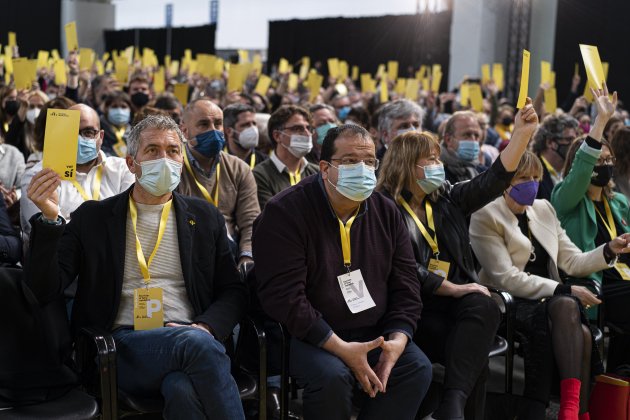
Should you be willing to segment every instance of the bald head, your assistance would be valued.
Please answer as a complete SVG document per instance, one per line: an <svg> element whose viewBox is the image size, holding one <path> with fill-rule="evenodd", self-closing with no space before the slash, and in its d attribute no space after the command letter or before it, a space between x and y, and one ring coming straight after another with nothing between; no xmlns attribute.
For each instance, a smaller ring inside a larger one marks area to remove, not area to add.
<svg viewBox="0 0 630 420"><path fill-rule="evenodd" d="M100 120L96 111L92 108L84 104L76 104L67 109L80 111L80 116L79 133L83 138L93 140L96 142L97 148L100 151L102 145L104 134L100 127Z"/></svg>
<svg viewBox="0 0 630 420"><path fill-rule="evenodd" d="M191 141L191 145L194 146L194 139L197 135L208 131L215 130L223 131L223 112L216 104L206 99L198 99L188 104L184 111L181 127L183 133L187 139Z"/></svg>

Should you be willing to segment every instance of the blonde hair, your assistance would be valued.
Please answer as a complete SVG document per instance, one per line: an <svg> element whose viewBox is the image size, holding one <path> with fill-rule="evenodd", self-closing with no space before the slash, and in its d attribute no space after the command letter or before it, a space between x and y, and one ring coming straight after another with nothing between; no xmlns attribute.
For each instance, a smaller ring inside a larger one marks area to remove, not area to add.
<svg viewBox="0 0 630 420"><path fill-rule="evenodd" d="M441 150L439 142L435 135L427 131L423 132L411 131L396 137L390 144L384 158L376 187L377 191L387 191L394 199L397 203L402 194L403 189L409 189L416 181L416 163L419 159L429 157L432 153L439 157Z"/></svg>
<svg viewBox="0 0 630 420"><path fill-rule="evenodd" d="M518 178L524 175L532 175L536 177L540 180L542 180L543 174L543 169L541 161L539 157L530 151L525 151L520 160L515 174L513 178L514 179Z"/></svg>

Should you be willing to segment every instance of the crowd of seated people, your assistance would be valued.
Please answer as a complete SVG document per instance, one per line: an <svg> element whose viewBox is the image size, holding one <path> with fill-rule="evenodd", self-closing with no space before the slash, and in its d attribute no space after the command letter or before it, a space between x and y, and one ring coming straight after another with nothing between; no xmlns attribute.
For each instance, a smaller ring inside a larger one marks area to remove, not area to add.
<svg viewBox="0 0 630 420"><path fill-rule="evenodd" d="M444 365L443 390L429 419L484 419L489 354L504 317L490 290L505 290L515 297L515 329L525 352L525 388L518 419L542 419L559 376L559 419L588 419L588 400L595 374L621 372L630 365L630 316L623 310L630 297L630 213L628 183L630 129L612 124L627 115L605 85L594 91L592 104L579 97L570 109L545 110L530 99L517 111L490 82L483 86L488 112L476 113L459 103L454 92L437 94L420 89L418 100L405 99L391 88L387 103L371 92L361 92L352 80L329 80L315 97L288 85L288 74L273 73L275 85L262 96L248 83L242 91L227 92L224 78L213 80L185 72L168 76L167 91L178 81L190 83L185 106L170 90L156 95L150 70L139 65L124 86L110 74L78 73L76 53L68 55L68 86L57 86L43 71L33 89L19 91L11 84L0 87L0 263L4 267L23 267L24 283L42 305L64 296L69 300L71 333L92 325L110 332L116 344L119 388L129 394L164 399L164 418L245 418L227 350L242 318L258 305L268 322L281 323L290 336L289 373L302 390L303 418L349 419L358 409L360 419L415 419L432 382L432 363ZM42 163L47 108L79 111L75 181L66 181ZM594 309L602 303L612 332L607 354L600 354L593 341ZM270 418L280 418L280 383L270 377L268 407ZM280 366L280 346L270 345L269 364ZM240 269L249 268L246 285Z"/></svg>

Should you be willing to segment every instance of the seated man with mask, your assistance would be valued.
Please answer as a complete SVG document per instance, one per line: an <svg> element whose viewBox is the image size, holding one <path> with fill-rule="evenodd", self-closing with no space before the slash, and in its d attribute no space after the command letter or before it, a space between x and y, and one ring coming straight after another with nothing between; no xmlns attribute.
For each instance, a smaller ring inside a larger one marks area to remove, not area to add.
<svg viewBox="0 0 630 420"><path fill-rule="evenodd" d="M49 168L36 173L28 188L28 196L41 211L30 219L33 227L29 257L25 272L29 286L40 302L45 303L56 299L67 284L77 278L78 286L71 319L73 333L89 325L111 331L116 344L119 387L124 391L135 396L147 397L164 396L164 418L202 418L245 419L237 387L230 373L230 360L222 343L228 338L245 309L247 294L229 250L223 216L214 207L201 200L172 193L179 183L183 162L183 135L171 119L163 116L149 116L134 127L129 136L126 163L137 181L130 189L102 202L88 201L76 210L69 224L59 215L57 187L61 184L59 176Z"/></svg>
<svg viewBox="0 0 630 420"><path fill-rule="evenodd" d="M200 98L189 103L184 112L181 126L183 133L187 140L184 147L184 169L181 182L177 192L202 198L217 207L225 218L230 236L238 246L234 253L239 265L245 262L251 262L251 238L253 222L260 212L257 196L256 183L249 166L238 157L223 152L225 141L223 130L223 113L219 107L208 99Z"/></svg>
<svg viewBox="0 0 630 420"><path fill-rule="evenodd" d="M61 181L57 193L58 197L59 213L65 220L69 221L73 212L85 201L106 199L122 192L129 188L134 183L134 176L128 169L123 158L107 156L101 149L105 132L101 129L99 117L95 110L84 104L77 104L68 109L80 111L80 120L77 156L76 177L75 181ZM43 170L41 161L26 171L22 178L21 185L23 193L20 200L21 223L24 234L27 238L31 230L30 220L33 215L39 211L37 207L25 193L34 175Z"/></svg>
<svg viewBox="0 0 630 420"><path fill-rule="evenodd" d="M480 156L482 156L479 142L482 134L480 125L475 114L470 111L458 111L453 114L446 123L443 140L443 145L440 159L444 164L446 178L451 184L472 179L480 173L486 171L487 167L480 164Z"/></svg>
<svg viewBox="0 0 630 420"><path fill-rule="evenodd" d="M240 103L235 103L228 106L223 110L224 118L224 129L227 141L227 150L229 154L239 157L253 169L257 165L267 159L266 155L256 149L259 143L259 134L256 119L256 114L255 110L252 106Z"/></svg>
<svg viewBox="0 0 630 420"><path fill-rule="evenodd" d="M267 124L267 131L274 146L274 150L269 159L254 169L253 173L257 184L259 205L263 208L272 197L283 190L298 183L303 178L317 173L319 169L316 165L309 163L305 157L312 149L311 116L307 110L301 107L293 105L287 105L281 107L272 114Z"/></svg>
<svg viewBox="0 0 630 420"><path fill-rule="evenodd" d="M420 349L411 341L421 309L420 290L411 243L404 223L394 204L379 193L372 194L376 182L375 171L378 166L374 143L366 130L356 125L343 125L329 130L322 147L319 175L314 175L285 190L269 201L256 223L253 239L258 296L265 313L285 325L292 336L290 351L290 373L304 389L304 418L350 419L353 391L360 385L364 398L359 419L413 419L431 382L431 364Z"/></svg>

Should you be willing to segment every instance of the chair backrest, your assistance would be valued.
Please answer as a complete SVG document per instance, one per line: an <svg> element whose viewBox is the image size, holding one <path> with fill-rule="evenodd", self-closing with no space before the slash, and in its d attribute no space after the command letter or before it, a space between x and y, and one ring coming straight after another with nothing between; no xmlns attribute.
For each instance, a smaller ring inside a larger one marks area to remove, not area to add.
<svg viewBox="0 0 630 420"><path fill-rule="evenodd" d="M23 273L21 269L9 268L0 268L0 407L17 406L42 402L60 396L78 383L75 373L66 365L71 353L71 339L69 325L63 299L41 305L23 280Z"/></svg>

